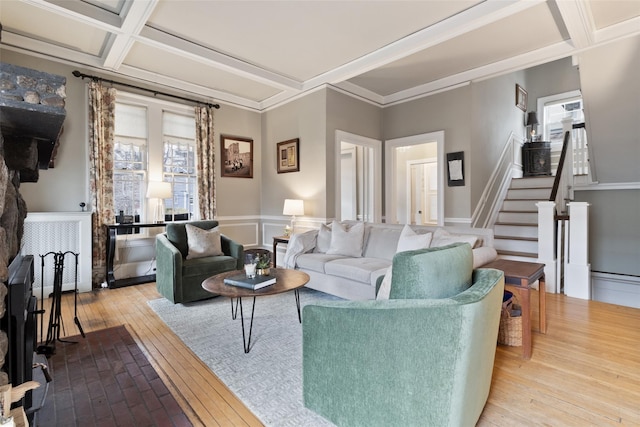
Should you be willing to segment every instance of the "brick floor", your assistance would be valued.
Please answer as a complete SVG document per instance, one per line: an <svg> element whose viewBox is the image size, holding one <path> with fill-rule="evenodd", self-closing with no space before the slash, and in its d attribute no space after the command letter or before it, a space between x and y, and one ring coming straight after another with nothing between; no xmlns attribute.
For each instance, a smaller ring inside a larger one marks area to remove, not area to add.
<svg viewBox="0 0 640 427"><path fill-rule="evenodd" d="M56 353L48 359L49 369L53 377L45 404L37 413L35 420L38 427L59 426L133 426L137 427L156 426L192 426L188 419L124 326L120 326L87 333L85 339L78 335L67 339L78 343L56 342Z"/></svg>

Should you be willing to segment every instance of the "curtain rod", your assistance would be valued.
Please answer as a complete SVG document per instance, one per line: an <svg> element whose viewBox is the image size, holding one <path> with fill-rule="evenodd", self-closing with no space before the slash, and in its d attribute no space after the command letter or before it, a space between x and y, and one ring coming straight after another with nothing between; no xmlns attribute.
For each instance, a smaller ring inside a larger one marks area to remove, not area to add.
<svg viewBox="0 0 640 427"><path fill-rule="evenodd" d="M154 96L161 95L178 99L199 104L205 105L217 109L221 108L219 104L213 104L200 101L167 93L162 92L126 83L119 82L111 80L96 76L85 74L77 70L72 71L73 76L83 79L89 78L95 81L101 81L109 83L127 87L145 91L150 92L154 94Z"/></svg>

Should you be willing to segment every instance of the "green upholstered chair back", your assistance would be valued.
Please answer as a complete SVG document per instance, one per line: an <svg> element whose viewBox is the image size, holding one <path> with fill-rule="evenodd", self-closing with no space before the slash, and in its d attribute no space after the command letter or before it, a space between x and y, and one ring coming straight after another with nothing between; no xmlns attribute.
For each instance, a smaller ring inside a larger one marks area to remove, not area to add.
<svg viewBox="0 0 640 427"><path fill-rule="evenodd" d="M408 251L397 253L393 259L391 287L389 297L391 299L435 299L448 298L463 292L471 286L473 273L473 255L471 246L467 243L456 243L447 246Z"/></svg>
<svg viewBox="0 0 640 427"><path fill-rule="evenodd" d="M187 258L188 250L187 234L186 231L185 224L189 224L205 230L208 230L218 226L218 221L214 220L199 220L201 221L180 222L168 223L166 227L166 232L168 240L181 252L183 258Z"/></svg>

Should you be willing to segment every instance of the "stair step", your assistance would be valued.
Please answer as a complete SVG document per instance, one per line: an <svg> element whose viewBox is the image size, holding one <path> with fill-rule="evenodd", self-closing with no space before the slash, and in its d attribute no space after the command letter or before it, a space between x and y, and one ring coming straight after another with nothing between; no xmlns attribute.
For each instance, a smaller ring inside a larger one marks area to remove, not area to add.
<svg viewBox="0 0 640 427"><path fill-rule="evenodd" d="M494 226L494 234L503 238L508 239L518 239L522 238L531 239L537 239L538 235L538 228L537 224L526 224L504 223L496 223Z"/></svg>
<svg viewBox="0 0 640 427"><path fill-rule="evenodd" d="M537 224L538 218L538 211L500 211L497 219L497 223L506 223L529 224Z"/></svg>
<svg viewBox="0 0 640 427"><path fill-rule="evenodd" d="M502 259L506 259L518 261L531 262L537 262L537 253L532 253L512 251L498 251L498 258Z"/></svg>
<svg viewBox="0 0 640 427"><path fill-rule="evenodd" d="M507 192L506 199L512 200L513 199L519 199L534 200L538 201L543 200L548 200L551 192L551 189L547 187L539 187L535 188L510 188Z"/></svg>
<svg viewBox="0 0 640 427"><path fill-rule="evenodd" d="M537 187L535 188L543 187L552 188L555 178L552 176L545 176L541 177L533 177L519 178L511 180L510 188L524 188Z"/></svg>
<svg viewBox="0 0 640 427"><path fill-rule="evenodd" d="M530 253L537 253L538 249L538 242L536 238L526 237L497 236L494 236L494 247L498 252L505 251L510 251Z"/></svg>
<svg viewBox="0 0 640 427"><path fill-rule="evenodd" d="M521 211L528 212L533 211L537 212L539 208L535 205L538 203L538 200L532 200L515 199L511 200L504 200L503 202L502 209L506 211Z"/></svg>

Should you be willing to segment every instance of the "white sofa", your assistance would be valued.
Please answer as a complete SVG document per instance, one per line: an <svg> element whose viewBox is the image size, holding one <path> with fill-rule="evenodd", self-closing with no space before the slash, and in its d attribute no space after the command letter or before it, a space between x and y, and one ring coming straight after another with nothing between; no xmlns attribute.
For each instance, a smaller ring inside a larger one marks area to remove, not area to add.
<svg viewBox="0 0 640 427"><path fill-rule="evenodd" d="M376 285L378 278L385 275L396 252L403 250L447 245L459 241L467 242L473 247L474 261L474 269L495 259L498 255L493 247L494 241L493 230L489 229L462 227L410 226L409 231L401 224L367 223L351 221L338 222L334 221L330 226L322 225L319 230L311 230L291 236L284 258L284 267L298 269L307 273L311 277L307 287L352 300L376 299Z"/></svg>

